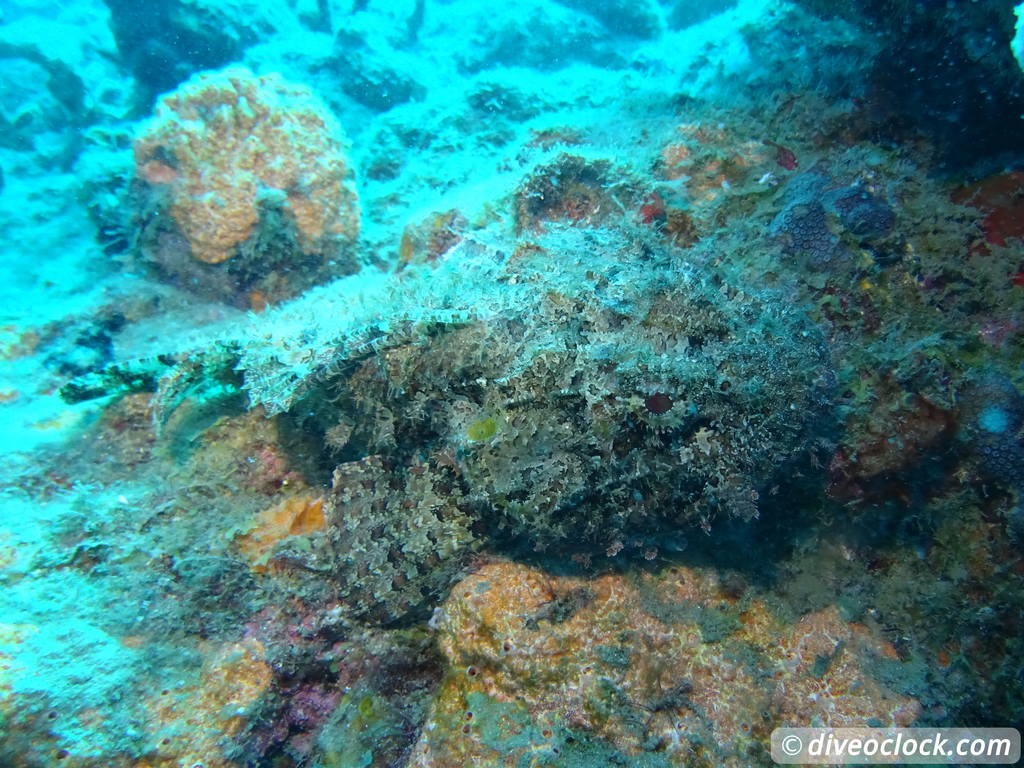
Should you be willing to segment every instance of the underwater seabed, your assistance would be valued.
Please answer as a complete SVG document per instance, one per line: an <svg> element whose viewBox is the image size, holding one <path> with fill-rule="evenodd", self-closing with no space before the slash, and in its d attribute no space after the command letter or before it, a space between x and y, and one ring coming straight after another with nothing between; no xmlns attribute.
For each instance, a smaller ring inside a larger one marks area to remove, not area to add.
<svg viewBox="0 0 1024 768"><path fill-rule="evenodd" d="M0 12L0 359L0 582L0 765L12 768L295 768L481 766L770 766L769 733L781 726L1017 726L1024 721L1024 395L1024 176L1018 119L1024 99L1013 3L942 5L874 0L846 9L822 0L714 2L535 0L482 10L478 2L248 2L84 0L59 5L17 0ZM877 22L894 12L906 21L897 31Z"/></svg>

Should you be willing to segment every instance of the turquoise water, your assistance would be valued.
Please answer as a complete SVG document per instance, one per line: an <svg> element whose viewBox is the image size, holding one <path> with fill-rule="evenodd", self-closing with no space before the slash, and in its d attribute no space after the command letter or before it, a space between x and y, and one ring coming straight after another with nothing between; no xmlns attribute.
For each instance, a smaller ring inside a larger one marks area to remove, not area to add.
<svg viewBox="0 0 1024 768"><path fill-rule="evenodd" d="M1017 727L1024 719L1022 660L1024 436L1024 55L1013 1L541 0L495 5L472 0L8 1L0 15L0 766L267 767L527 765L770 766L769 734L781 726Z"/></svg>

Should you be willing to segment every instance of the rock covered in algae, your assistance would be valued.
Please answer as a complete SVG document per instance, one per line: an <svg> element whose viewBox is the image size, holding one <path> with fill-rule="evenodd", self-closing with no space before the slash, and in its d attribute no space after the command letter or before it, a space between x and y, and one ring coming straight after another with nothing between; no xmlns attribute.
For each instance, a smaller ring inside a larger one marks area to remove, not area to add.
<svg viewBox="0 0 1024 768"><path fill-rule="evenodd" d="M238 764L226 756L231 752L231 739L243 729L252 718L256 705L272 683L272 670L265 660L265 649L257 640L246 639L238 642L227 644L211 653L204 665L198 684L154 692L150 702L153 724L156 728L150 754L139 761L133 768L170 768L177 765L202 765L211 768L233 768Z"/></svg>
<svg viewBox="0 0 1024 768"><path fill-rule="evenodd" d="M412 766L519 765L533 757L547 765L579 765L582 761L651 766L745 766L761 760L769 734L776 726L858 726L871 719L886 725L911 725L921 710L915 699L893 692L872 677L872 664L894 662L895 650L864 627L844 621L832 606L787 625L755 592L731 589L716 572L682 567L640 576L605 575L592 580L553 576L521 564L494 561L459 583L432 620L449 667L414 752Z"/></svg>

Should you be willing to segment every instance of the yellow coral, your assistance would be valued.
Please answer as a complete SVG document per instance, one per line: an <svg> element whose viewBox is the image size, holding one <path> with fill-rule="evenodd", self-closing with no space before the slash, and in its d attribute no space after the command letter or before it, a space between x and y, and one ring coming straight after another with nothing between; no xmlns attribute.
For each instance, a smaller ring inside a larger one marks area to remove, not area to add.
<svg viewBox="0 0 1024 768"><path fill-rule="evenodd" d="M230 68L221 72L200 74L160 101L156 115L144 128L135 145L136 174L151 185L167 185L170 198L170 212L198 260L214 265L229 259L254 232L259 221L261 202L278 203L294 222L299 245L304 253L322 253L332 239L352 239L358 234L359 218L355 193L346 179L348 174L339 125L307 88L287 83L276 74L257 77L244 68Z"/></svg>

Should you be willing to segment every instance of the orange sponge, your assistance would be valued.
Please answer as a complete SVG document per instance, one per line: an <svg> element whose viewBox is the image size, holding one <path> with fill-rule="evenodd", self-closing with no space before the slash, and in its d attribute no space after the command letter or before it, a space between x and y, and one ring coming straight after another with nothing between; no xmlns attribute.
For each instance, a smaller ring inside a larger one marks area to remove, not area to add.
<svg viewBox="0 0 1024 768"><path fill-rule="evenodd" d="M155 117L145 125L134 146L137 176L151 186L166 185L171 215L199 261L214 265L232 258L240 245L253 236L265 207L281 209L294 223L298 245L304 253L328 253L337 241L353 241L359 233L359 217L356 194L348 178L349 172L340 127L323 104L307 88L288 83L275 74L257 77L245 68L230 68L220 72L199 74L160 100Z"/></svg>

